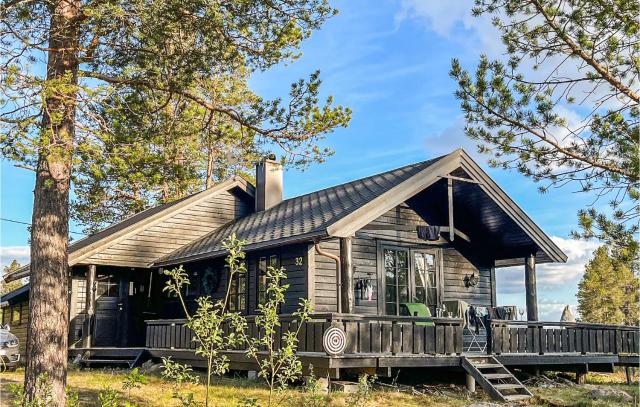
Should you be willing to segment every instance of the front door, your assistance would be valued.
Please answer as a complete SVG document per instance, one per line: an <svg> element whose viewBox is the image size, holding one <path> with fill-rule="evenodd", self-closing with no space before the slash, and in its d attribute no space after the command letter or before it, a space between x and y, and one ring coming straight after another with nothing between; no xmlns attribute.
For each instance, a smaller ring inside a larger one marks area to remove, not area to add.
<svg viewBox="0 0 640 407"><path fill-rule="evenodd" d="M438 279L437 258L435 250L415 250L399 247L383 247L382 252L384 280L384 313L388 315L402 315L406 308L401 304L410 303L423 303L427 305L434 316L438 302Z"/></svg>
<svg viewBox="0 0 640 407"><path fill-rule="evenodd" d="M123 282L119 277L112 274L98 274L96 278L96 304L95 323L93 335L93 346L119 346L123 333L122 329L124 325L125 307L126 294Z"/></svg>

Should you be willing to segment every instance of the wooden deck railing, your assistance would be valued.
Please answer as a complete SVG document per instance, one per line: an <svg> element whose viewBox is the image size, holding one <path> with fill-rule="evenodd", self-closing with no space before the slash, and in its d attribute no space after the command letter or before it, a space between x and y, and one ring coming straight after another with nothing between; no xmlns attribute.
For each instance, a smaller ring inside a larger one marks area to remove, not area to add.
<svg viewBox="0 0 640 407"><path fill-rule="evenodd" d="M560 322L540 322L492 320L489 325L487 332L488 345L487 350L489 354L518 353L534 353L538 354L559 353L572 353L637 354L640 343L640 327L582 323Z"/></svg>
<svg viewBox="0 0 640 407"><path fill-rule="evenodd" d="M346 335L346 348L344 354L378 353L389 354L431 354L436 355L461 354L463 350L463 321L459 319L386 316L369 316L349 314L326 313L328 314L314 314L311 320L304 323L299 332L298 352L323 352L323 336L325 331L334 325L343 329ZM192 331L184 326L186 319L173 319L171 320L146 320L146 347L151 348L178 349L196 349ZM284 315L280 317L281 325L276 335L276 348L284 332L298 330L298 323L292 315ZM249 336L255 337L261 333L256 325L254 316L247 316Z"/></svg>

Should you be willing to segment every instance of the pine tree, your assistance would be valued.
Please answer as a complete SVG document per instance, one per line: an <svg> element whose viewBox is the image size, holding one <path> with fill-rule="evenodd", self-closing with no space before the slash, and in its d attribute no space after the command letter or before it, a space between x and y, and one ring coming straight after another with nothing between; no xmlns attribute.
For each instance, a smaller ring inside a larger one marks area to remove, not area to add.
<svg viewBox="0 0 640 407"><path fill-rule="evenodd" d="M184 100L239 125L243 132L296 155L313 156L325 152L317 143L328 133L350 121L350 109L334 105L331 96L321 103L319 96L321 81L317 72L291 85L287 99L259 100L238 105L219 99L210 87L210 80L241 71L263 70L299 58L301 42L337 12L326 0L247 0L238 2L185 0L105 1L73 0L1 0L0 5L0 148L3 157L35 172L34 204L31 224L30 305L25 377L25 390L28 402L35 402L39 395L37 380L46 373L50 381L53 405L65 406L68 322L68 263L70 192L75 169L82 154L97 148L97 153L110 151L101 148L101 136L111 131L117 123L105 119L104 112L130 96L140 100L149 93L162 102L158 106ZM145 119L152 120L158 116L158 108L145 112ZM145 148L140 148L141 162L146 160ZM152 156L147 164L156 165Z"/></svg>
<svg viewBox="0 0 640 407"><path fill-rule="evenodd" d="M639 229L640 203L640 146L638 74L640 70L640 26L639 21L640 1L560 0L475 0L474 14L491 16L505 46L507 58L491 59L483 54L474 72L466 70L457 59L453 61L450 74L458 84L456 95L460 100L467 124L465 131L469 137L477 141L479 151L488 155L490 166L515 169L539 183L542 194L553 187L566 187L589 194L595 202L608 204L610 208L604 210L594 205L578 210L578 229L572 234L579 238L598 238L619 255L633 260L637 255L639 247L637 236Z"/></svg>
<svg viewBox="0 0 640 407"><path fill-rule="evenodd" d="M613 324L637 325L640 315L639 306L640 298L639 294L640 284L640 279L634 275L626 261L611 257L608 247L602 246L595 251L593 259L586 265L583 277L578 287L578 308L582 320L586 322Z"/></svg>

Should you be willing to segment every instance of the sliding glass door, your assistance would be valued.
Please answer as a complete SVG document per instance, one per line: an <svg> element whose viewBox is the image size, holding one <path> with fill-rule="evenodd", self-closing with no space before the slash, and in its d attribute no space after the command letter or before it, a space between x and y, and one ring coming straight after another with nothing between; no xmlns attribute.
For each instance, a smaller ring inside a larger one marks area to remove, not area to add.
<svg viewBox="0 0 640 407"><path fill-rule="evenodd" d="M412 302L418 302L426 304L430 309L432 315L435 315L435 309L438 305L437 290L437 279L436 258L435 253L421 252L413 252L413 262L414 286Z"/></svg>
<svg viewBox="0 0 640 407"><path fill-rule="evenodd" d="M385 248L383 252L384 257L385 283L385 313L389 315L398 315L400 310L400 304L408 302L409 296L409 271L408 258L409 254L407 250L397 249Z"/></svg>
<svg viewBox="0 0 640 407"><path fill-rule="evenodd" d="M382 251L385 292L384 303L384 313L388 315L402 315L406 309L402 304L411 303L422 303L427 305L434 316L438 302L438 277L436 255L435 250L412 250L400 247L383 247Z"/></svg>

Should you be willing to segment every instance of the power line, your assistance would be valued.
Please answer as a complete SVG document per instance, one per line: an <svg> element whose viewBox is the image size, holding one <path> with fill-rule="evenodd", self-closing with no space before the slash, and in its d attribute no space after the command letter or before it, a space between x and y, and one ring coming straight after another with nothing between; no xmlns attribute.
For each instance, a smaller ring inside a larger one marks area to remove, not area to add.
<svg viewBox="0 0 640 407"><path fill-rule="evenodd" d="M24 225L31 226L31 223L24 222L11 219L4 218L0 218L1 221L5 221L13 223L20 224ZM81 235L84 235L84 233L77 232L73 231L69 231L69 233Z"/></svg>

